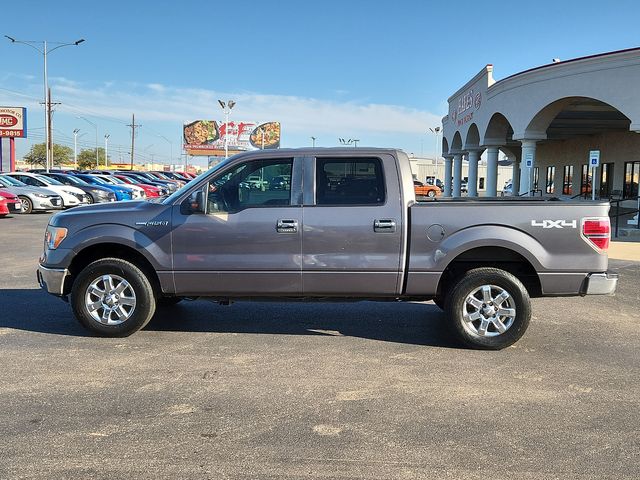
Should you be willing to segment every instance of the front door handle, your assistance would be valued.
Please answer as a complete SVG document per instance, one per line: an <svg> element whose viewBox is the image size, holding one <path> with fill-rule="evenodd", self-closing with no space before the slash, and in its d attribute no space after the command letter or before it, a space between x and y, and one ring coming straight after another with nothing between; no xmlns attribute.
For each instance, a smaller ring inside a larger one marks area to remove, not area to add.
<svg viewBox="0 0 640 480"><path fill-rule="evenodd" d="M276 230L279 233L298 233L298 221L293 219L282 219L277 221Z"/></svg>
<svg viewBox="0 0 640 480"><path fill-rule="evenodd" d="M396 233L396 224L395 220L389 219L380 219L374 221L374 232L379 233Z"/></svg>

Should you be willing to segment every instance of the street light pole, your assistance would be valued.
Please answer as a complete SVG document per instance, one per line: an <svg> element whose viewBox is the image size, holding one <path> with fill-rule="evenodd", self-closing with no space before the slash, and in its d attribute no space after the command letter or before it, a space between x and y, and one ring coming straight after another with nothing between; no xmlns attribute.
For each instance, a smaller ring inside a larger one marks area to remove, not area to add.
<svg viewBox="0 0 640 480"><path fill-rule="evenodd" d="M105 134L104 136L105 142L105 157L104 164L106 168L108 165L108 140L110 136L109 134Z"/></svg>
<svg viewBox="0 0 640 480"><path fill-rule="evenodd" d="M82 119L94 127L95 131L95 141L96 161L96 168L99 168L98 146L98 131L97 124L91 121L86 118L81 116L77 116L76 118Z"/></svg>
<svg viewBox="0 0 640 480"><path fill-rule="evenodd" d="M430 127L429 130L434 133L435 137L435 151L434 149L435 175L434 184L437 179L438 175L438 136L442 128L438 126L433 128Z"/></svg>
<svg viewBox="0 0 640 480"><path fill-rule="evenodd" d="M312 136L310 137L312 141L312 147L316 147L315 146L316 137Z"/></svg>
<svg viewBox="0 0 640 480"><path fill-rule="evenodd" d="M43 55L43 77L44 85L45 131L46 171L49 172L51 159L51 153L49 149L50 137L51 131L50 133L48 122L48 111L50 107L50 103L47 98L48 88L47 55L57 49L67 46L76 46L85 41L84 39L80 39L74 42L68 43L53 43L57 46L48 51L47 41L25 41L17 40L7 35L4 36L13 43L23 44L31 47ZM33 44L42 44L42 50Z"/></svg>
<svg viewBox="0 0 640 480"><path fill-rule="evenodd" d="M228 148L229 130L228 132L229 115L231 110L235 105L236 102L232 100L228 100L226 103L221 100L217 100L223 110L225 117L225 159L228 158Z"/></svg>
<svg viewBox="0 0 640 480"><path fill-rule="evenodd" d="M76 169L76 171L78 167L77 160L77 137L80 130L81 129L75 129L73 130L74 140L74 169Z"/></svg>
<svg viewBox="0 0 640 480"><path fill-rule="evenodd" d="M170 159L169 164L172 165L173 157L173 142L172 142L166 137L162 135L158 134L157 135L158 137L163 139L169 143L170 145Z"/></svg>

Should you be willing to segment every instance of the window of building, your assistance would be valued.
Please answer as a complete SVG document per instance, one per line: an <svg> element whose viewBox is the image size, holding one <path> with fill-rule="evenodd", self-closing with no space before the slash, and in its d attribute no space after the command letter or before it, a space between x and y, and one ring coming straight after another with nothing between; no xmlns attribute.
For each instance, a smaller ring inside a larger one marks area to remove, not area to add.
<svg viewBox="0 0 640 480"><path fill-rule="evenodd" d="M479 180L479 189L484 189L485 187L485 177L480 177Z"/></svg>
<svg viewBox="0 0 640 480"><path fill-rule="evenodd" d="M251 207L288 206L291 202L291 176L293 159L277 159L251 162L240 165L216 179L209 182L207 213L217 213L224 212L233 213Z"/></svg>
<svg viewBox="0 0 640 480"><path fill-rule="evenodd" d="M625 172L624 181L623 198L633 198L638 196L638 186L640 179L640 162L625 162Z"/></svg>
<svg viewBox="0 0 640 480"><path fill-rule="evenodd" d="M581 195L585 196L585 197L591 194L591 181L592 181L591 177L590 168L588 164L583 164L581 168L581 182L580 191Z"/></svg>
<svg viewBox="0 0 640 480"><path fill-rule="evenodd" d="M361 205L382 204L385 200L385 185L381 161L376 158L360 158L354 159L342 158L338 159L332 158L317 158L316 163L316 205Z"/></svg>
<svg viewBox="0 0 640 480"><path fill-rule="evenodd" d="M545 190L547 194L552 194L555 192L554 183L555 170L555 166L548 166L546 170L546 190Z"/></svg>
<svg viewBox="0 0 640 480"><path fill-rule="evenodd" d="M613 193L613 179L614 163L603 163L600 168L600 198L606 198L610 197Z"/></svg>
<svg viewBox="0 0 640 480"><path fill-rule="evenodd" d="M539 188L539 167L534 167L533 189L534 190L538 190Z"/></svg>
<svg viewBox="0 0 640 480"><path fill-rule="evenodd" d="M562 193L565 195L573 195L573 175L574 167L571 165L565 165L563 169L563 189Z"/></svg>

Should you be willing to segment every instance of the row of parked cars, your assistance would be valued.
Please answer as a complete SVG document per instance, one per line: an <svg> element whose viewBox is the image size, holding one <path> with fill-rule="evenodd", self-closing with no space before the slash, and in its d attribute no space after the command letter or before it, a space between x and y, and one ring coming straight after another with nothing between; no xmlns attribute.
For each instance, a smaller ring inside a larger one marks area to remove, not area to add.
<svg viewBox="0 0 640 480"><path fill-rule="evenodd" d="M130 171L101 171L49 170L31 170L27 172L17 171L0 174L0 216L5 216L11 213L27 213L68 208L81 205L129 200L137 200L168 195L195 178L194 174L183 172L168 172L154 171L150 172Z"/></svg>

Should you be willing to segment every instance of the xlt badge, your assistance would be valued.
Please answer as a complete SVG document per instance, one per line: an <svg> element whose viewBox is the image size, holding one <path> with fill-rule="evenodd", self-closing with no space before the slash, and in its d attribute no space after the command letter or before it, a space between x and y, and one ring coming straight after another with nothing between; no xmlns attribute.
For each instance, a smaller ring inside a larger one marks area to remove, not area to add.
<svg viewBox="0 0 640 480"><path fill-rule="evenodd" d="M167 221L147 221L145 222L136 222L135 225L144 226L166 226L170 223Z"/></svg>

